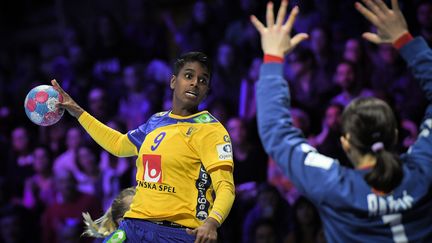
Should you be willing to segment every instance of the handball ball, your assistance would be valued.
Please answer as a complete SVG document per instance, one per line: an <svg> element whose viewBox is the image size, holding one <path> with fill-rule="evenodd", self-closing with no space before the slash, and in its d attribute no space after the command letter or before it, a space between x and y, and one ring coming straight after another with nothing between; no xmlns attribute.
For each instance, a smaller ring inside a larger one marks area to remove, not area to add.
<svg viewBox="0 0 432 243"><path fill-rule="evenodd" d="M56 123L60 120L64 113L64 108L57 108L56 104L63 101L62 95L50 85L39 85L30 90L25 99L24 107L26 114L30 120L34 123L38 125L44 126L48 126L52 125Z"/></svg>

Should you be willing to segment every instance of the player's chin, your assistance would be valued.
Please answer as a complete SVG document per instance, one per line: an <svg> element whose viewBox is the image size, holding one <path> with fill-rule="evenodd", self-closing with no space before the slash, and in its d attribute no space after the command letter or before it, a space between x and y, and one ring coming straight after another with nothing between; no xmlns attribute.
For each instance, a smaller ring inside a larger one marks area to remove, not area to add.
<svg viewBox="0 0 432 243"><path fill-rule="evenodd" d="M195 97L187 97L189 96L185 97L184 101L185 105L191 107L195 107L199 106L199 105L203 99L204 98L199 96Z"/></svg>

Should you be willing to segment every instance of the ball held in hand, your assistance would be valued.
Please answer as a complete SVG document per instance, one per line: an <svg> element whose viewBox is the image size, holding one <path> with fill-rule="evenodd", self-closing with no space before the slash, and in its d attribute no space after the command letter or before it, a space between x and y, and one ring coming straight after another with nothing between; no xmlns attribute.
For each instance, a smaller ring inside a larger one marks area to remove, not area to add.
<svg viewBox="0 0 432 243"><path fill-rule="evenodd" d="M48 126L52 125L56 123L60 120L64 113L64 109L56 106L59 103L63 101L62 95L50 85L39 85L30 90L25 99L24 106L26 114L30 120L34 123L38 125L44 126Z"/></svg>

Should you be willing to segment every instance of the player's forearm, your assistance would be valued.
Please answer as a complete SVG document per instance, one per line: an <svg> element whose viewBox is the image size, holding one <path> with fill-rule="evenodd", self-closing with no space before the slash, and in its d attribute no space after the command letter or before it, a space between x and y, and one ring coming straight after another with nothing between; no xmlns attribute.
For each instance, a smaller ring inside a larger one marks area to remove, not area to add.
<svg viewBox="0 0 432 243"><path fill-rule="evenodd" d="M432 102L432 68L431 70L432 62L432 51L427 45L423 38L418 37L404 44L399 50L402 57L404 58L412 72L416 80L418 80L429 102Z"/></svg>
<svg viewBox="0 0 432 243"><path fill-rule="evenodd" d="M232 172L233 171L218 169L210 173L212 181L216 194L216 198L211 212L209 216L217 221L221 225L224 221L228 215L230 211L235 198L235 189Z"/></svg>
<svg viewBox="0 0 432 243"><path fill-rule="evenodd" d="M84 112L80 115L78 120L82 126L87 132L99 145L112 154L116 156L122 157L126 157L136 155L137 153L135 146L130 142L126 135L119 132L103 124L86 112Z"/></svg>

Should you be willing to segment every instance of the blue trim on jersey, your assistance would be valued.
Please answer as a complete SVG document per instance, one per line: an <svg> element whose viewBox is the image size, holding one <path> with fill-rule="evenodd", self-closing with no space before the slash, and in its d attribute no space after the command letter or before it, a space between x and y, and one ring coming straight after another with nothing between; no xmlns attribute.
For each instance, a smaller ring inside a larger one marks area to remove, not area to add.
<svg viewBox="0 0 432 243"><path fill-rule="evenodd" d="M140 148L146 137L146 135L158 128L179 123L201 123L196 119L206 114L208 119L204 122L209 123L214 123L218 122L210 113L206 112L197 114L198 115L185 119L179 119L173 118L169 116L170 112L160 112L151 116L149 120L144 124L140 126L136 129L128 132L127 135L129 139L136 147L138 152Z"/></svg>
<svg viewBox="0 0 432 243"><path fill-rule="evenodd" d="M391 194L380 196L373 193L371 187L365 182L364 176L369 170L354 170L340 166L337 160L321 155L307 143L300 130L293 126L292 119L290 112L291 98L288 85L282 74L282 64L274 63L266 63L261 66L260 77L256 85L258 131L263 145L266 151L274 160L299 191L303 193L315 204L319 211L322 219L327 242L432 242L432 192L431 188L432 178L432 105L428 107L417 141L401 159L403 163L404 176L401 183ZM429 102L432 103L432 52L422 38L416 38L401 49L401 55L406 61L425 92Z"/></svg>

